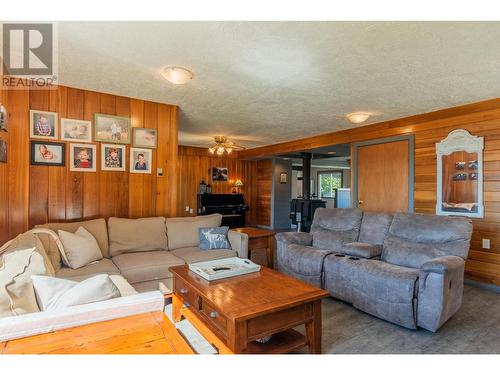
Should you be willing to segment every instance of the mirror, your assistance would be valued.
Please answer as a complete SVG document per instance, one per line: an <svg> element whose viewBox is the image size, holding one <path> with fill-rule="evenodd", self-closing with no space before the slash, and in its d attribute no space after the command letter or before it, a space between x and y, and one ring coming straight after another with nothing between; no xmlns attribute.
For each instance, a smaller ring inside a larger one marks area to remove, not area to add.
<svg viewBox="0 0 500 375"><path fill-rule="evenodd" d="M483 137L472 136L468 131L461 129L452 131L443 141L436 144L437 162L437 197L436 214L443 215L465 216L482 218L484 216L483 195L483 162L482 158L484 143Z"/></svg>

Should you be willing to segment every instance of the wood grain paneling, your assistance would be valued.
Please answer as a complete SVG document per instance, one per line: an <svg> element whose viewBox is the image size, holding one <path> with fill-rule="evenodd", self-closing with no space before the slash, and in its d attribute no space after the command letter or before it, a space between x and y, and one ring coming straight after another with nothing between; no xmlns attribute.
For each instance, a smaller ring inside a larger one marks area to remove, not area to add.
<svg viewBox="0 0 500 375"><path fill-rule="evenodd" d="M0 204L0 242L2 243L33 226L50 221L72 221L100 217L132 217L162 215L175 216L177 209L177 108L173 106L61 86L53 90L25 90L1 91L0 101L6 106L10 114L9 132L0 134L1 138L8 141L9 151L9 163L0 165L0 193L2 198ZM130 117L134 126L157 128L160 138L157 149L153 151L153 174L128 174L130 145L126 146L126 172L100 171L100 143L94 143L97 148L96 163L98 172L70 172L69 167L69 142L66 147L66 167L30 166L29 145L29 109L57 112L59 117L94 121L94 113L101 113ZM164 177L156 177L156 166L167 171Z"/></svg>
<svg viewBox="0 0 500 375"><path fill-rule="evenodd" d="M273 172L273 163L271 158L266 160L259 160L257 163L257 173L258 177L257 186L257 195L258 193L257 202L257 224L262 226L271 227L272 192Z"/></svg>
<svg viewBox="0 0 500 375"><path fill-rule="evenodd" d="M436 202L436 177L437 171L435 151L435 143L445 138L450 131L460 128L468 130L471 134L485 138L484 160L484 189L485 219L473 219L474 229L469 257L466 264L466 276L477 280L500 285L500 121L500 98L486 101L409 117L317 136L299 140L243 151L239 154L241 158L268 157L278 154L343 143L362 141L406 134L415 134L415 169L414 202L416 212L434 214ZM491 250L481 249L481 238L489 238L491 242Z"/></svg>
<svg viewBox="0 0 500 375"><path fill-rule="evenodd" d="M178 171L179 175L178 192L178 211L179 215L189 216L196 215L197 203L197 194L201 180L212 185L212 193L231 193L233 189L233 184L237 179L241 179L245 186L240 188L240 192L244 195L246 204L251 207L247 214L247 224L255 224L258 210L256 182L257 178L257 163L253 161L239 160L237 153L220 157L209 154L206 148L179 146ZM228 167L228 182L212 181L211 176L211 167ZM194 209L193 215L185 211L186 206Z"/></svg>

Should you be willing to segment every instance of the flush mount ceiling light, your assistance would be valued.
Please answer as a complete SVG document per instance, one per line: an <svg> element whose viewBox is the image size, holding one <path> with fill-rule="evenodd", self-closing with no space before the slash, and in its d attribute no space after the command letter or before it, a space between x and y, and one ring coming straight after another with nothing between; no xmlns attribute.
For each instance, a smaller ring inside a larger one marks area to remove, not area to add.
<svg viewBox="0 0 500 375"><path fill-rule="evenodd" d="M365 121L369 118L371 114L366 112L354 112L346 115L347 119L351 122L356 124L361 123Z"/></svg>
<svg viewBox="0 0 500 375"><path fill-rule="evenodd" d="M233 142L228 140L227 137L223 136L218 136L214 137L214 144L208 148L209 152L212 154L216 154L221 157L224 153L229 154L231 154L233 150L242 150L245 148L244 147L237 145Z"/></svg>
<svg viewBox="0 0 500 375"><path fill-rule="evenodd" d="M178 66L168 66L163 69L162 74L165 79L174 84L184 84L190 81L193 77L193 73L189 70L185 68Z"/></svg>

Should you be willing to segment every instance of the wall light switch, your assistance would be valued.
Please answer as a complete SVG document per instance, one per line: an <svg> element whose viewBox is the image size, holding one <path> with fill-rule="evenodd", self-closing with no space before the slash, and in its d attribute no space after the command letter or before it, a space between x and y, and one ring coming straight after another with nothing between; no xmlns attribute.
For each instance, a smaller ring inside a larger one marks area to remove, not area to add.
<svg viewBox="0 0 500 375"><path fill-rule="evenodd" d="M189 212L191 213L189 214L193 214L194 211L193 208L190 208Z"/></svg>
<svg viewBox="0 0 500 375"><path fill-rule="evenodd" d="M485 249L490 249L490 239L482 239L482 248Z"/></svg>
<svg viewBox="0 0 500 375"><path fill-rule="evenodd" d="M163 168L157 168L157 176L159 177L163 176Z"/></svg>
<svg viewBox="0 0 500 375"><path fill-rule="evenodd" d="M190 207L188 206L186 206L185 209L186 212L189 212L190 211Z"/></svg>

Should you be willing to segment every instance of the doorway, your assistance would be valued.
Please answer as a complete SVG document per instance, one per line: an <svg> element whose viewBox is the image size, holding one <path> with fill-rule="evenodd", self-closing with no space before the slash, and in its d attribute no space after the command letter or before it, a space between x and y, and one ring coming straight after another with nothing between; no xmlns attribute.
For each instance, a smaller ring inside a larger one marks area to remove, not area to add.
<svg viewBox="0 0 500 375"><path fill-rule="evenodd" d="M366 211L372 211L392 213L398 211L413 212L414 206L413 188L414 184L414 139L412 135L361 142L353 144L353 206L358 207Z"/></svg>

